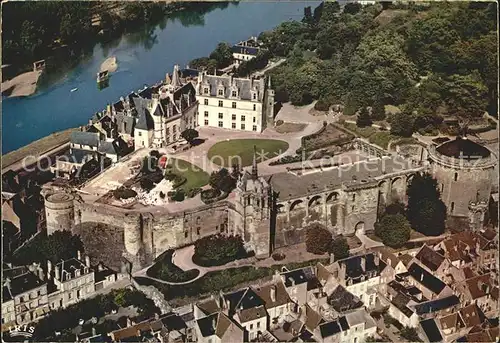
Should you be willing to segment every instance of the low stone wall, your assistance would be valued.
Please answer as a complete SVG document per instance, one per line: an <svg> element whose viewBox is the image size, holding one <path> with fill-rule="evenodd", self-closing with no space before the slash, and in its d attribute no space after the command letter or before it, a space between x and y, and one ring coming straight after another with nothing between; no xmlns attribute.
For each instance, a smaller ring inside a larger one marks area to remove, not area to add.
<svg viewBox="0 0 500 343"><path fill-rule="evenodd" d="M146 286L138 284L132 277L132 283L135 288L143 293L147 298L151 299L154 303L160 310L162 314L165 314L171 312L172 308L165 299L163 294L154 286Z"/></svg>

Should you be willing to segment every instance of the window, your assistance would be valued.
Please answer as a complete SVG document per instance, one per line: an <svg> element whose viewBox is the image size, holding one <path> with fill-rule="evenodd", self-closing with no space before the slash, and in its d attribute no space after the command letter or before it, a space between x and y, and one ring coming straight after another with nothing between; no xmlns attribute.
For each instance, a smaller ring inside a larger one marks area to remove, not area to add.
<svg viewBox="0 0 500 343"><path fill-rule="evenodd" d="M177 129L176 125L173 125L173 131L174 133L178 130Z"/></svg>
<svg viewBox="0 0 500 343"><path fill-rule="evenodd" d="M197 227L196 231L198 236L199 234L200 236L200 232L201 228L199 227Z"/></svg>
<svg viewBox="0 0 500 343"><path fill-rule="evenodd" d="M253 131L257 131L257 126L255 125L253 125L252 129Z"/></svg>
<svg viewBox="0 0 500 343"><path fill-rule="evenodd" d="M236 123L232 123L232 129L236 129Z"/></svg>
<svg viewBox="0 0 500 343"><path fill-rule="evenodd" d="M174 142L176 139L176 134L175 135L174 133L172 138Z"/></svg>
<svg viewBox="0 0 500 343"><path fill-rule="evenodd" d="M454 210L454 202L451 202L451 212L455 211Z"/></svg>
<svg viewBox="0 0 500 343"><path fill-rule="evenodd" d="M208 99L204 99L204 105L208 105Z"/></svg>
<svg viewBox="0 0 500 343"><path fill-rule="evenodd" d="M219 113L218 116L219 119L223 119L223 113Z"/></svg>
<svg viewBox="0 0 500 343"><path fill-rule="evenodd" d="M253 117L253 123L256 123L256 117Z"/></svg>
<svg viewBox="0 0 500 343"><path fill-rule="evenodd" d="M224 226L222 223L220 226L220 232L223 233L224 231Z"/></svg>
<svg viewBox="0 0 500 343"><path fill-rule="evenodd" d="M256 104L253 104L253 110L256 111Z"/></svg>
<svg viewBox="0 0 500 343"><path fill-rule="evenodd" d="M186 232L188 231L184 232L184 237L187 238L188 238L188 232Z"/></svg>
<svg viewBox="0 0 500 343"><path fill-rule="evenodd" d="M72 292L69 292L68 295L68 299L72 299Z"/></svg>
<svg viewBox="0 0 500 343"><path fill-rule="evenodd" d="M245 124L241 124L241 130L245 130Z"/></svg>
<svg viewBox="0 0 500 343"><path fill-rule="evenodd" d="M245 117L243 114L241 117L241 121L245 121Z"/></svg>
<svg viewBox="0 0 500 343"><path fill-rule="evenodd" d="M236 108L236 102L232 102L232 108Z"/></svg>
<svg viewBox="0 0 500 343"><path fill-rule="evenodd" d="M358 339L359 338L355 337L353 342L356 343L357 343Z"/></svg>
<svg viewBox="0 0 500 343"><path fill-rule="evenodd" d="M352 201L355 201L355 194L353 194L352 197Z"/></svg>
<svg viewBox="0 0 500 343"><path fill-rule="evenodd" d="M256 93L253 93L253 100L256 100Z"/></svg>
<svg viewBox="0 0 500 343"><path fill-rule="evenodd" d="M236 120L236 114L232 114L232 120Z"/></svg>
<svg viewBox="0 0 500 343"><path fill-rule="evenodd" d="M454 181L457 181L458 179L458 173L455 173L454 176Z"/></svg>
<svg viewBox="0 0 500 343"><path fill-rule="evenodd" d="M223 107L223 101L218 101L218 105L219 107Z"/></svg>
<svg viewBox="0 0 500 343"><path fill-rule="evenodd" d="M208 117L209 116L209 112L208 111L204 111L204 117Z"/></svg>
<svg viewBox="0 0 500 343"><path fill-rule="evenodd" d="M260 327L260 322L259 323L258 321L256 326L258 330Z"/></svg>
<svg viewBox="0 0 500 343"><path fill-rule="evenodd" d="M204 125L209 125L209 124L208 120L204 120Z"/></svg>
<svg viewBox="0 0 500 343"><path fill-rule="evenodd" d="M254 329L253 328L253 324L250 324L250 330Z"/></svg>
<svg viewBox="0 0 500 343"><path fill-rule="evenodd" d="M204 94L208 94L209 90L206 86L204 89Z"/></svg>
<svg viewBox="0 0 500 343"><path fill-rule="evenodd" d="M237 91L232 91L232 97L237 97Z"/></svg>
<svg viewBox="0 0 500 343"><path fill-rule="evenodd" d="M224 92L224 90L223 89L219 89L218 91L218 95L221 96L223 96Z"/></svg>
<svg viewBox="0 0 500 343"><path fill-rule="evenodd" d="M218 122L218 127L223 127L223 122L221 121Z"/></svg>

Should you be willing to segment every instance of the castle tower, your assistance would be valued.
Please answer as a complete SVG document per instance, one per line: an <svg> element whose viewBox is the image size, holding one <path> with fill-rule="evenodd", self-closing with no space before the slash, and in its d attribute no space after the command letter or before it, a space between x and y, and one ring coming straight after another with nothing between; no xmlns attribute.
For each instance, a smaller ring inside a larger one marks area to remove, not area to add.
<svg viewBox="0 0 500 343"><path fill-rule="evenodd" d="M235 208L233 220L236 234L241 234L248 249L252 249L255 253L257 257L268 257L271 249L270 239L271 199L271 190L270 186L266 180L258 175L256 149L254 146L254 154L251 174L247 171L242 175L238 181L235 191L236 195L235 200Z"/></svg>
<svg viewBox="0 0 500 343"><path fill-rule="evenodd" d="M271 76L269 76L267 86L265 92L265 100L264 104L265 106L265 112L266 120L267 125L274 125L274 110L275 96L275 92L271 87Z"/></svg>

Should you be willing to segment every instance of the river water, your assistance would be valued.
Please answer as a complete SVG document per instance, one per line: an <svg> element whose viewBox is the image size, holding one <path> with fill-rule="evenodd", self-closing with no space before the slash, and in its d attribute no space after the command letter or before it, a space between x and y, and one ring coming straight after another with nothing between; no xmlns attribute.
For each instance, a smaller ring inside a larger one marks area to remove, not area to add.
<svg viewBox="0 0 500 343"><path fill-rule="evenodd" d="M12 151L33 141L57 131L86 124L94 113L105 108L106 104L117 101L121 96L164 78L166 72L171 72L174 64L178 64L183 68L191 60L197 57L207 56L220 41L234 43L275 27L280 23L291 19L301 20L304 6L316 7L320 2L302 1L240 2L221 9L215 9L194 20L189 20L189 17L170 19L143 33L128 34L106 46L96 45L91 56L78 64L75 68L57 77L52 83L43 87L30 97L2 99L2 154ZM117 56L118 70L110 77L110 86L102 90L97 89L96 74L104 60L111 56ZM70 91L75 88L79 89L74 92Z"/></svg>

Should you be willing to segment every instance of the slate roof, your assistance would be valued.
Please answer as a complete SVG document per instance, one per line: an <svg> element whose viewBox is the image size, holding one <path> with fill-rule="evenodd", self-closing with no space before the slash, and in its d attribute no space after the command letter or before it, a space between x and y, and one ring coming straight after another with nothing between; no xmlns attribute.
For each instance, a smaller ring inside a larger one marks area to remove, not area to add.
<svg viewBox="0 0 500 343"><path fill-rule="evenodd" d="M187 328L187 326L183 319L179 315L175 313L171 313L161 318L161 322L165 328L166 328L170 331L172 331L177 330L175 331L183 330Z"/></svg>
<svg viewBox="0 0 500 343"><path fill-rule="evenodd" d="M74 278L74 274L75 270L79 270L80 271L80 275L84 275L86 267L86 265L81 261L76 258L70 258L72 259L65 260L56 264L55 269L59 269L59 274L61 278L61 281L66 281L69 279ZM65 273L67 275L72 275L66 279L65 275L64 277Z"/></svg>
<svg viewBox="0 0 500 343"><path fill-rule="evenodd" d="M347 330L349 329L349 326L345 316L343 316L336 320L325 323L320 325L320 330L321 336L322 338L326 338Z"/></svg>
<svg viewBox="0 0 500 343"><path fill-rule="evenodd" d="M313 310L307 303L305 307L306 309L306 316L305 325L309 330L314 331L320 324L324 322L324 321L320 314Z"/></svg>
<svg viewBox="0 0 500 343"><path fill-rule="evenodd" d="M464 139L458 136L455 140L452 140L442 144L436 148L438 152L446 156L450 157L466 159L476 159L489 157L491 153L488 149L483 146L476 143L468 139Z"/></svg>
<svg viewBox="0 0 500 343"><path fill-rule="evenodd" d="M251 91L254 89L258 91L258 95L257 100L262 102L263 98L263 94L265 79L257 79L235 78L231 78L231 76L222 76L208 75L204 74L203 77L203 81L201 87L202 89L208 85L210 89L210 96L217 96L218 92L219 85L224 85L224 98L230 98L231 94L232 85L234 85L236 89L239 89L239 97L243 100L252 100L252 95Z"/></svg>
<svg viewBox="0 0 500 343"><path fill-rule="evenodd" d="M408 318L412 316L414 312L406 305L410 302L410 298L402 293L398 293L393 299L391 303L403 313Z"/></svg>
<svg viewBox="0 0 500 343"><path fill-rule="evenodd" d="M444 317L440 317L440 324L442 329L447 329L454 328L463 327L464 324L458 312L456 312Z"/></svg>
<svg viewBox="0 0 500 343"><path fill-rule="evenodd" d="M471 304L459 310L460 314L461 317L467 328L473 327L474 326L479 325L484 322L486 318L483 313L476 304Z"/></svg>
<svg viewBox="0 0 500 343"><path fill-rule="evenodd" d="M133 98L133 102L134 102L138 117L137 124L136 122L135 128L143 130L152 130L154 127L154 122L152 117L151 114L147 108L148 101L147 99L137 98Z"/></svg>
<svg viewBox="0 0 500 343"><path fill-rule="evenodd" d="M99 144L100 139L99 138L99 134L97 133L87 132L77 131L73 131L71 134L70 138L70 142L76 144L89 145L87 146L97 147Z"/></svg>
<svg viewBox="0 0 500 343"><path fill-rule="evenodd" d="M490 274L484 274L465 280L465 282L473 300L486 296L489 292L487 294L488 287L491 291L490 278Z"/></svg>
<svg viewBox="0 0 500 343"><path fill-rule="evenodd" d="M98 152L108 154L123 156L124 150L126 146L126 143L120 138L118 138L111 142L107 141L102 141L98 149Z"/></svg>
<svg viewBox="0 0 500 343"><path fill-rule="evenodd" d="M418 315L421 315L426 313L430 313L438 311L452 307L460 304L460 300L457 296L454 295L442 298L421 303L414 305L414 307Z"/></svg>
<svg viewBox="0 0 500 343"><path fill-rule="evenodd" d="M431 318L431 319L424 320L420 322L420 324L423 330L429 341L430 342L441 342L443 339L439 329L436 324L435 320Z"/></svg>
<svg viewBox="0 0 500 343"><path fill-rule="evenodd" d="M293 282L295 286L296 285L299 285L307 282L315 277L314 273L311 267L303 267L305 268L296 269L291 271L285 272L281 274L284 278L284 282L286 287L292 287Z"/></svg>
<svg viewBox="0 0 500 343"><path fill-rule="evenodd" d="M215 335L216 328L218 320L219 313L215 313L213 314L208 316L197 320L197 324L203 337L208 337L214 335Z"/></svg>
<svg viewBox="0 0 500 343"><path fill-rule="evenodd" d="M71 148L70 152L66 155L69 157L69 162L73 163L77 163L80 164L89 159L93 158L94 154L93 152L86 150Z"/></svg>
<svg viewBox="0 0 500 343"><path fill-rule="evenodd" d="M113 116L116 120L117 129L119 133L125 134L132 135L135 124L135 120L136 120L134 117L123 114L118 113Z"/></svg>
<svg viewBox="0 0 500 343"><path fill-rule="evenodd" d="M279 200L283 201L296 198L302 196L310 195L312 193L322 191L326 188L333 189L340 187L344 184L349 187L362 186L366 185L361 180L368 180L370 176L372 179L383 175L383 172L389 173L406 170L412 167L410 161L399 157L379 159L373 161L364 161L359 163L354 166L350 165L343 166L336 168L301 175L297 175L287 172L273 174L270 178L270 182L275 192L279 193ZM354 181L353 177L357 178Z"/></svg>
<svg viewBox="0 0 500 343"><path fill-rule="evenodd" d="M408 268L408 272L415 280L426 288L433 292L433 293L438 294L446 287L445 283L431 274L426 270L416 263L412 263Z"/></svg>
<svg viewBox="0 0 500 343"><path fill-rule="evenodd" d="M415 257L418 260L424 265L432 271L437 271L437 270L443 262L445 259L445 257L441 255L437 252L435 251L425 244L424 244Z"/></svg>
<svg viewBox="0 0 500 343"><path fill-rule="evenodd" d="M40 280L38 276L29 271L20 275L10 278L10 290L4 284L2 293L3 301L8 301L21 294L40 287L47 283L43 282L45 281Z"/></svg>
<svg viewBox="0 0 500 343"><path fill-rule="evenodd" d="M353 284L357 283L362 282L362 276L366 280L372 277L379 276L381 272L385 269L386 263L379 259L378 261L378 265L376 265L376 257L374 253L369 253L364 255L358 255L346 258L338 261L339 265L345 265L346 271L346 280L350 278ZM365 266L363 270L362 266L362 261L363 257L365 260Z"/></svg>
<svg viewBox="0 0 500 343"><path fill-rule="evenodd" d="M267 313L264 307L265 303L251 288L245 288L247 289L240 290L230 293L223 295L224 301L229 301L229 308L228 310L230 315L237 314L239 317L241 322L245 322L256 319L264 317L268 314Z"/></svg>
<svg viewBox="0 0 500 343"><path fill-rule="evenodd" d="M332 293L328 296L327 300L328 304L332 306L336 311L340 313L362 307L363 303L355 296L339 284Z"/></svg>
<svg viewBox="0 0 500 343"><path fill-rule="evenodd" d="M231 49L233 53L251 55L255 56L258 54L259 50L258 48L245 46L238 45L234 45Z"/></svg>

